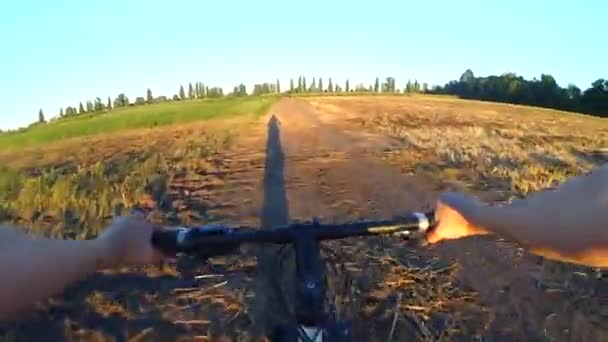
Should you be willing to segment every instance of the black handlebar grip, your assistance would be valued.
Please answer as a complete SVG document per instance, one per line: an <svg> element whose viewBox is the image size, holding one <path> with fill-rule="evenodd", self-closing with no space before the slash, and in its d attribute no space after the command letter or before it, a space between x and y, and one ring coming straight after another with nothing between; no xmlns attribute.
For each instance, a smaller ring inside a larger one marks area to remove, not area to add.
<svg viewBox="0 0 608 342"><path fill-rule="evenodd" d="M151 242L153 246L167 256L174 256L179 250L179 235L184 233L182 229L178 229L165 228L158 230L154 231L152 235Z"/></svg>

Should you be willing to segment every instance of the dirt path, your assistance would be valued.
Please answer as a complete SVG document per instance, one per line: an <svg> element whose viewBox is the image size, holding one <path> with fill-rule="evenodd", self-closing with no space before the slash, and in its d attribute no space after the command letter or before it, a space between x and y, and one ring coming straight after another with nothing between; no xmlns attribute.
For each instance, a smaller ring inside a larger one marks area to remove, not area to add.
<svg viewBox="0 0 608 342"><path fill-rule="evenodd" d="M281 136L281 143L285 156L285 180L290 219L307 219L316 216L323 220L340 220L359 217L374 218L384 217L421 208L429 204L429 194L421 183L413 177L401 174L399 170L383 163L373 156L380 154L391 143L383 137L348 131L330 116L316 110L305 101L294 99L285 99L275 106L271 112L277 119Z"/></svg>

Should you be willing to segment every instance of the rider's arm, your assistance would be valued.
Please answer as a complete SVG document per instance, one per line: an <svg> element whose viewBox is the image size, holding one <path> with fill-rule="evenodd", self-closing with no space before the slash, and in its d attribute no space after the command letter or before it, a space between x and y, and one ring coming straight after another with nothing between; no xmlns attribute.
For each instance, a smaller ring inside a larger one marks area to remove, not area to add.
<svg viewBox="0 0 608 342"><path fill-rule="evenodd" d="M587 175L573 177L553 191L538 192L526 198L501 206L488 206L463 195L453 194L444 194L437 209L437 220L443 221L429 237L429 241L433 242L448 238L491 232L511 238L528 247L531 251L551 258L586 264L592 266L608 266L608 164Z"/></svg>
<svg viewBox="0 0 608 342"><path fill-rule="evenodd" d="M100 269L114 267L121 264L134 265L153 263L161 259L159 255L151 246L150 239L153 229L143 218L133 216L118 219L95 240L59 240L29 237L13 228L7 227L0 228L0 270L2 277L0 284L0 319L8 318L18 312L31 306L39 301L59 293L67 286L87 276Z"/></svg>

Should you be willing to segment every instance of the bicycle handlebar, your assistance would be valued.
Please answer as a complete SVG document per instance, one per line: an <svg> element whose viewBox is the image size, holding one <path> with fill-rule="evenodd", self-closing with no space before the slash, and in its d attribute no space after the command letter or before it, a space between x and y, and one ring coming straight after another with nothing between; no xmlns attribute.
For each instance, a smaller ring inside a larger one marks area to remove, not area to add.
<svg viewBox="0 0 608 342"><path fill-rule="evenodd" d="M435 225L434 212L424 213L415 212L389 220L363 221L340 224L321 224L315 221L311 223L295 223L287 226L266 230L243 227L234 228L222 225L207 225L196 228L179 227L175 228L164 228L153 233L152 240L153 245L167 255L182 253L207 257L223 255L232 252L244 243L260 243L287 244L310 239L316 241L342 239L350 237L389 234L393 234L410 238L422 235Z"/></svg>
<svg viewBox="0 0 608 342"><path fill-rule="evenodd" d="M394 234L406 237L415 237L423 235L435 226L434 213L413 213L390 220L364 221L341 224L321 224L316 221L309 223L297 223L269 230L256 229L245 227L236 228L220 225L207 225L196 228L166 228L154 232L152 236L152 245L167 255L183 253L205 258L233 253L242 243L253 243L292 244L295 252L296 277L295 300L295 320L300 328L291 331L301 336L301 326L318 328L323 327L328 335L338 327L340 340L349 340L350 330L342 328L335 321L333 325L329 324L325 301L324 269L319 250L319 241L330 240L359 236Z"/></svg>

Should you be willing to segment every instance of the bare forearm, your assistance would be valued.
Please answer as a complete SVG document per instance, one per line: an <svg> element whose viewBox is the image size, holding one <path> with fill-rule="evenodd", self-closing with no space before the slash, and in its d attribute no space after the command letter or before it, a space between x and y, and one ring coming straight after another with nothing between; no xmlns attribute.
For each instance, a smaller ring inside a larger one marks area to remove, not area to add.
<svg viewBox="0 0 608 342"><path fill-rule="evenodd" d="M503 207L492 208L483 225L489 230L508 236L527 245L535 252L553 258L582 263L594 266L608 266L608 167L605 166L589 175L572 178L554 191L538 193L528 198Z"/></svg>
<svg viewBox="0 0 608 342"><path fill-rule="evenodd" d="M0 284L0 318L3 319L13 315L17 312L53 295L60 293L64 288L75 281L81 280L93 272L102 265L101 251L95 241L36 239L24 237L0 246L0 269L2 273L3 280Z"/></svg>
<svg viewBox="0 0 608 342"><path fill-rule="evenodd" d="M2 277L0 284L0 319L8 318L44 299L57 294L74 282L82 279L99 269L108 268L123 264L131 266L154 264L163 259L163 255L154 249L150 242L155 226L148 222L142 215L137 214L118 218L94 240L68 240L34 239L28 237L20 230L13 227L0 227L0 270Z"/></svg>

